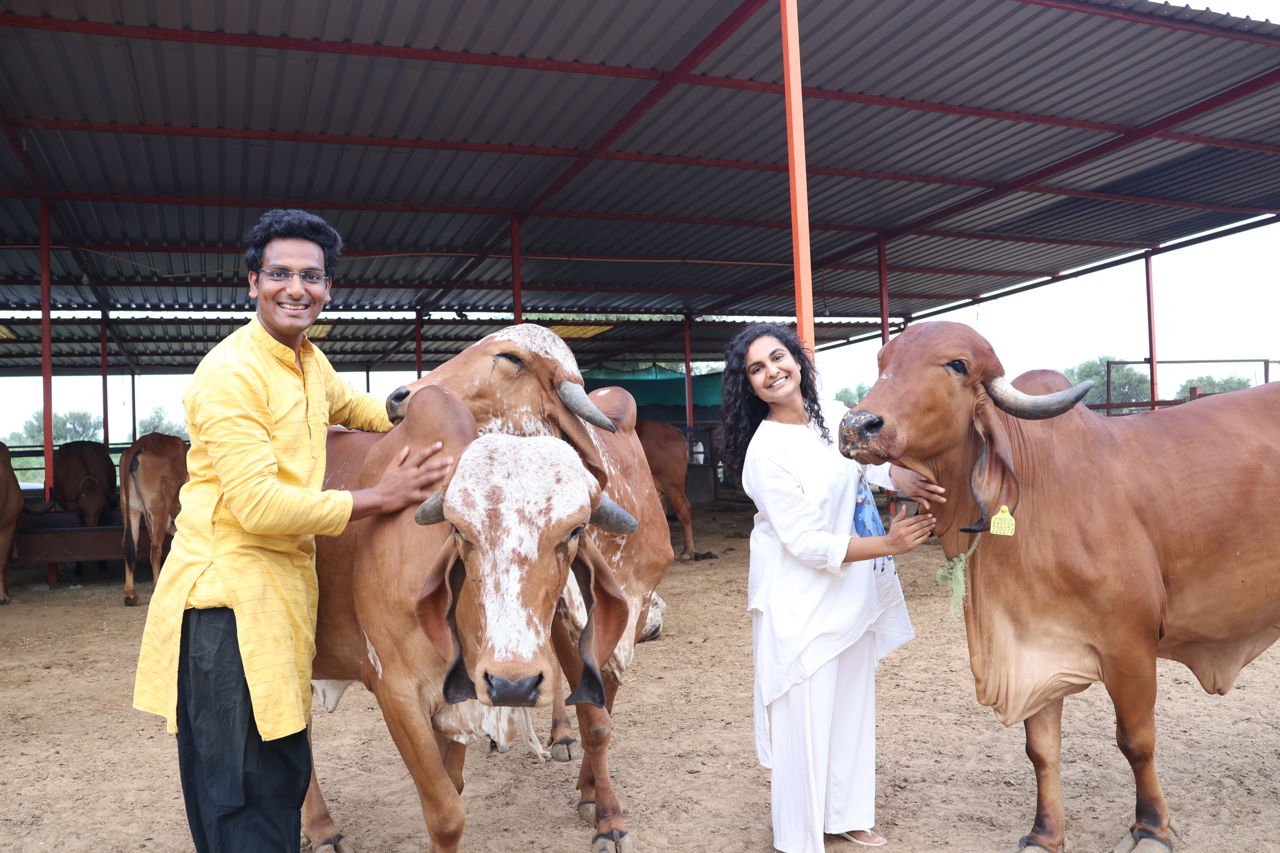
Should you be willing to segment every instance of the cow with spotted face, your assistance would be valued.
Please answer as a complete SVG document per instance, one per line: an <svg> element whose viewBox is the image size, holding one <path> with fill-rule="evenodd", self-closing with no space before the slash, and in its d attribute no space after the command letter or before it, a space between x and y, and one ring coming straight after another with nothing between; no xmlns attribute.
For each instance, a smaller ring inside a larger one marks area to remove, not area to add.
<svg viewBox="0 0 1280 853"><path fill-rule="evenodd" d="M346 684L358 677L376 696L391 734L417 787L433 850L448 853L459 850L464 821L461 794L466 743L495 741L502 747L533 736L527 709L552 702L552 676L569 661L558 660L553 628L560 594L568 581L587 604L585 627L573 652L573 665L585 672L579 698L587 702L604 703L598 662L608 658L627 624L628 608L610 568L582 532L588 524L625 533L635 522L614 504L571 446L555 438L477 437L471 413L448 390L428 387L407 404L402 422L385 435L332 430L329 439L325 488L354 488L370 480L406 445L415 449L443 441L444 451L458 460L447 486L417 509L354 521L341 536L316 540L320 596L313 675L318 696L331 711ZM312 850L350 850L327 812L314 772L303 811L303 829Z"/></svg>
<svg viewBox="0 0 1280 853"><path fill-rule="evenodd" d="M606 709L579 702L576 709L585 752L579 779L579 816L596 827L597 838L622 850L629 842L619 804L608 775L607 748L611 732L610 709L641 635L655 635L661 628L653 623L662 605L656 589L674 559L666 519L636 431L636 405L631 395L622 388L604 388L586 395L575 358L566 343L547 328L533 324L520 324L492 333L415 382L396 390L388 398L388 415L395 423L416 394L429 387L448 388L468 406L480 433L557 436L568 442L617 503L638 521L638 531L625 537L591 524L585 533L616 577L628 607L627 626L612 655L600 665ZM562 659L572 660L565 672L575 689L582 690L580 668L572 664L573 653L587 624L586 609L572 582L565 587L554 636ZM560 702L555 705L552 730L553 756L568 759L573 739L569 719Z"/></svg>

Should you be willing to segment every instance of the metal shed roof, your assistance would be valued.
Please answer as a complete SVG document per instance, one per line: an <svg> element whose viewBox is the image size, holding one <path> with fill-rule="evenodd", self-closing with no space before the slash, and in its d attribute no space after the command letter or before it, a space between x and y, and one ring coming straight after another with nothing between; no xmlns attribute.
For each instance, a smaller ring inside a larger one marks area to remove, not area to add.
<svg viewBox="0 0 1280 853"><path fill-rule="evenodd" d="M163 320L163 312L249 309L237 247L241 236L267 206L299 206L328 217L347 240L322 345L339 369L412 368L417 352L415 317L423 312L422 357L428 367L507 322L513 299L512 221L519 222L524 312L564 330L582 364L682 359L683 317L691 317L694 359L717 359L736 325L714 317L794 314L778 10L763 0L484 0L336 0L315 4L11 0L0 4L0 279L0 310L39 310L39 205L52 206L52 307L95 313L54 323L55 372L97 371L104 337L111 371L188 371L238 320ZM800 4L817 338L820 346L873 332L878 314L879 238L886 238L890 316L909 320L1001 290L1062 280L1081 268L1255 217L1280 218L1280 26L1141 0L816 0ZM39 373L39 325L22 319L0 334L0 375Z"/></svg>

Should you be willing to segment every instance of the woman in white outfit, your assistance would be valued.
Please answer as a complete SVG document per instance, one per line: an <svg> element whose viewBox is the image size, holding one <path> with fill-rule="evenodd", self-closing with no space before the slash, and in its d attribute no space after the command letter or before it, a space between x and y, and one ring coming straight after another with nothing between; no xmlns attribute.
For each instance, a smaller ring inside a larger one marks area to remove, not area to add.
<svg viewBox="0 0 1280 853"><path fill-rule="evenodd" d="M929 499L941 500L942 488L901 467L867 467L842 457L831 441L819 407L813 363L790 329L759 323L739 333L726 350L722 415L726 471L739 478L758 509L750 542L748 606L753 622L755 740L759 761L771 770L773 846L784 853L824 853L824 832L873 848L887 843L875 830L875 735L874 671L880 658L914 637L891 555L905 553L923 542L934 526L933 516L923 512L909 519L900 511L885 535L867 482L905 492L927 508Z"/></svg>

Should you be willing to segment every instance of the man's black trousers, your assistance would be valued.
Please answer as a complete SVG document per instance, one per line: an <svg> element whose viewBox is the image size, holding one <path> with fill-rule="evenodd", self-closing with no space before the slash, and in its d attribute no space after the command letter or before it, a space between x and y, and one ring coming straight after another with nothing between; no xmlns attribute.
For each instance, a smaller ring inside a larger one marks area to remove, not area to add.
<svg viewBox="0 0 1280 853"><path fill-rule="evenodd" d="M263 741L258 734L239 649L234 612L230 608L188 609L184 614L178 676L178 745L180 773L189 824L198 853L298 853L300 846L300 810L310 778L311 754L305 730L277 740Z"/></svg>

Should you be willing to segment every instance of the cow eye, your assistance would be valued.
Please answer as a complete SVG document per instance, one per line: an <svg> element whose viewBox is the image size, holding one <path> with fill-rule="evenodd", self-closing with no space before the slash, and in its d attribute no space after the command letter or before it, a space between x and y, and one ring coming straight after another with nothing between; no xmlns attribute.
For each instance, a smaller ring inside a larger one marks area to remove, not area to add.
<svg viewBox="0 0 1280 853"><path fill-rule="evenodd" d="M505 359L512 363L518 368L523 368L525 363L517 356L513 354L504 352L500 352L495 355L494 359Z"/></svg>
<svg viewBox="0 0 1280 853"><path fill-rule="evenodd" d="M578 526L570 533L569 537L570 541L579 538L584 528L583 526Z"/></svg>
<svg viewBox="0 0 1280 853"><path fill-rule="evenodd" d="M945 367L960 375L967 375L967 367L962 360L953 360L946 363Z"/></svg>

